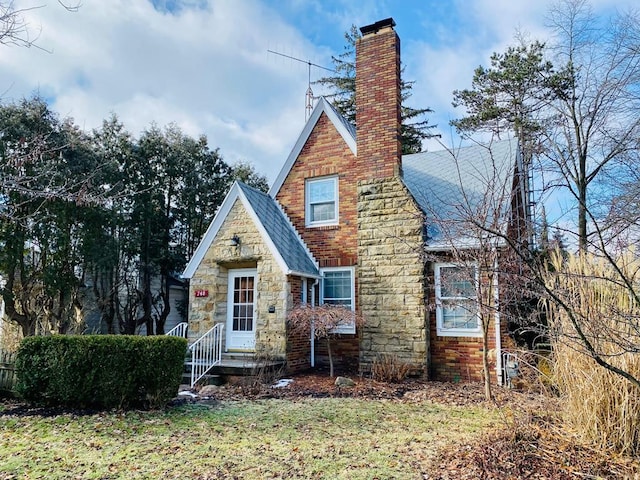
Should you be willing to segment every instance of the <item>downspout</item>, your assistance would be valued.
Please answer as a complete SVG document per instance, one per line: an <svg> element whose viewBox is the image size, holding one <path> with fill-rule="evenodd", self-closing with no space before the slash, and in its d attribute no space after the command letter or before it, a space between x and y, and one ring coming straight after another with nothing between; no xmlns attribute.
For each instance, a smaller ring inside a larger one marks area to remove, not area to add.
<svg viewBox="0 0 640 480"><path fill-rule="evenodd" d="M493 277L495 317L494 320L495 330L496 368L496 374L499 387L503 385L502 364L501 330L501 319L499 307L499 301L500 297L499 292L498 265L497 254L494 263L494 279Z"/></svg>
<svg viewBox="0 0 640 480"><path fill-rule="evenodd" d="M308 278L304 277L302 277L302 288L301 303L304 305L308 304L307 299L307 288Z"/></svg>
<svg viewBox="0 0 640 480"><path fill-rule="evenodd" d="M315 332L313 319L311 323L310 340L310 363L311 367L315 367ZM315 305L315 288L319 283L319 279L317 277L312 285L311 292L311 306L314 307Z"/></svg>

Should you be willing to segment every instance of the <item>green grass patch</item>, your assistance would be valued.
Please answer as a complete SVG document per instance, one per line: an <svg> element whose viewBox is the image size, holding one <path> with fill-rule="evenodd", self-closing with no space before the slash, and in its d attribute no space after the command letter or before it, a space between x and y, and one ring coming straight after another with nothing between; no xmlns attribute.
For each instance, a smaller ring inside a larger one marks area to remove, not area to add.
<svg viewBox="0 0 640 480"><path fill-rule="evenodd" d="M483 431L497 420L497 413L483 408L450 407L424 403L410 403L325 398L298 401L280 400L225 402L215 407L192 405L156 412L103 413L79 416L67 414L50 417L32 416L13 416L0 411L0 479L75 479L158 478L166 479L269 478L329 478L334 479L423 478L428 460L437 448L456 440L467 440Z"/></svg>

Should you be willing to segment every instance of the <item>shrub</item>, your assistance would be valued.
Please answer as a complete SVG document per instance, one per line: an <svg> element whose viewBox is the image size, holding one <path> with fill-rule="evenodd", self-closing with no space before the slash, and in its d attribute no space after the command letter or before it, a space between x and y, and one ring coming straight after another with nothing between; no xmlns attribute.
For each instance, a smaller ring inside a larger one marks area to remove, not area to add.
<svg viewBox="0 0 640 480"><path fill-rule="evenodd" d="M111 335L61 336L56 336L24 338L17 352L16 369L18 378L16 392L26 400L42 404L84 408L88 407L103 408L161 407L176 394L182 374L187 343L185 338L160 336L150 337Z"/></svg>
<svg viewBox="0 0 640 480"><path fill-rule="evenodd" d="M411 365L400 361L396 355L382 354L377 357L372 366L372 376L374 380L389 383L398 383L403 381L409 373L411 369Z"/></svg>
<svg viewBox="0 0 640 480"><path fill-rule="evenodd" d="M326 339L330 370L330 376L334 377L334 366L331 345L331 339L340 336L339 329L341 326L353 325L358 329L364 325L364 318L358 313L343 305L326 304L315 306L303 304L297 306L289 312L287 319L291 332L295 335L300 335L307 336L313 331L314 337L318 339L322 338Z"/></svg>

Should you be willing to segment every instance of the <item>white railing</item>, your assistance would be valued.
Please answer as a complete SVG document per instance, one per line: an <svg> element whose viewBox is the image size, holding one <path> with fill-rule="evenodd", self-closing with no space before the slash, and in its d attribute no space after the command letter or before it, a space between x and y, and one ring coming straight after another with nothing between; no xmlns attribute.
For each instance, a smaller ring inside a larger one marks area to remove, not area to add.
<svg viewBox="0 0 640 480"><path fill-rule="evenodd" d="M505 386L508 388L512 388L513 386L512 380L518 376L520 372L519 369L519 361L517 355L514 353L506 352L502 352L502 357L503 386Z"/></svg>
<svg viewBox="0 0 640 480"><path fill-rule="evenodd" d="M212 328L194 342L189 348L191 352L191 387L193 387L212 367L221 363L224 323L218 323Z"/></svg>
<svg viewBox="0 0 640 480"><path fill-rule="evenodd" d="M188 324L187 322L181 322L174 327L165 334L168 336L175 336L185 338L187 338L187 334Z"/></svg>

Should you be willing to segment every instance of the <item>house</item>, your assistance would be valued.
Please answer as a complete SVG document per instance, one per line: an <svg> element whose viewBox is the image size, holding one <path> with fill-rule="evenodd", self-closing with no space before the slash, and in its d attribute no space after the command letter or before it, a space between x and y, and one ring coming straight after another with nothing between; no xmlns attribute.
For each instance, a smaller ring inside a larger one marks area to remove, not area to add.
<svg viewBox="0 0 640 480"><path fill-rule="evenodd" d="M444 151L401 156L400 139L400 43L391 18L362 28L362 37L357 44L356 79L357 129L347 122L324 98L319 100L268 194L235 182L182 275L189 280L189 334L192 342L216 324L225 324L224 352L265 352L284 361L291 372L308 368L313 361L313 345L309 338L293 337L287 328L287 313L297 304L337 303L358 310L367 323L359 329L345 325L332 349L344 361L366 372L381 354L389 354L412 366L414 372L443 380L481 380L482 339L474 313L462 311L436 282L457 270L448 251L449 245L439 237L432 212L445 211L446 200L460 190L458 180L468 187L465 198L486 198L487 192L482 190L482 172L499 172L499 182L509 184L510 230L518 231L515 220L524 216L522 175L516 167L519 158L514 142L497 142L491 150L480 146L461 149L453 155ZM499 350L507 328L496 318L489 335L492 348ZM501 378L500 361L495 362L497 378Z"/></svg>

